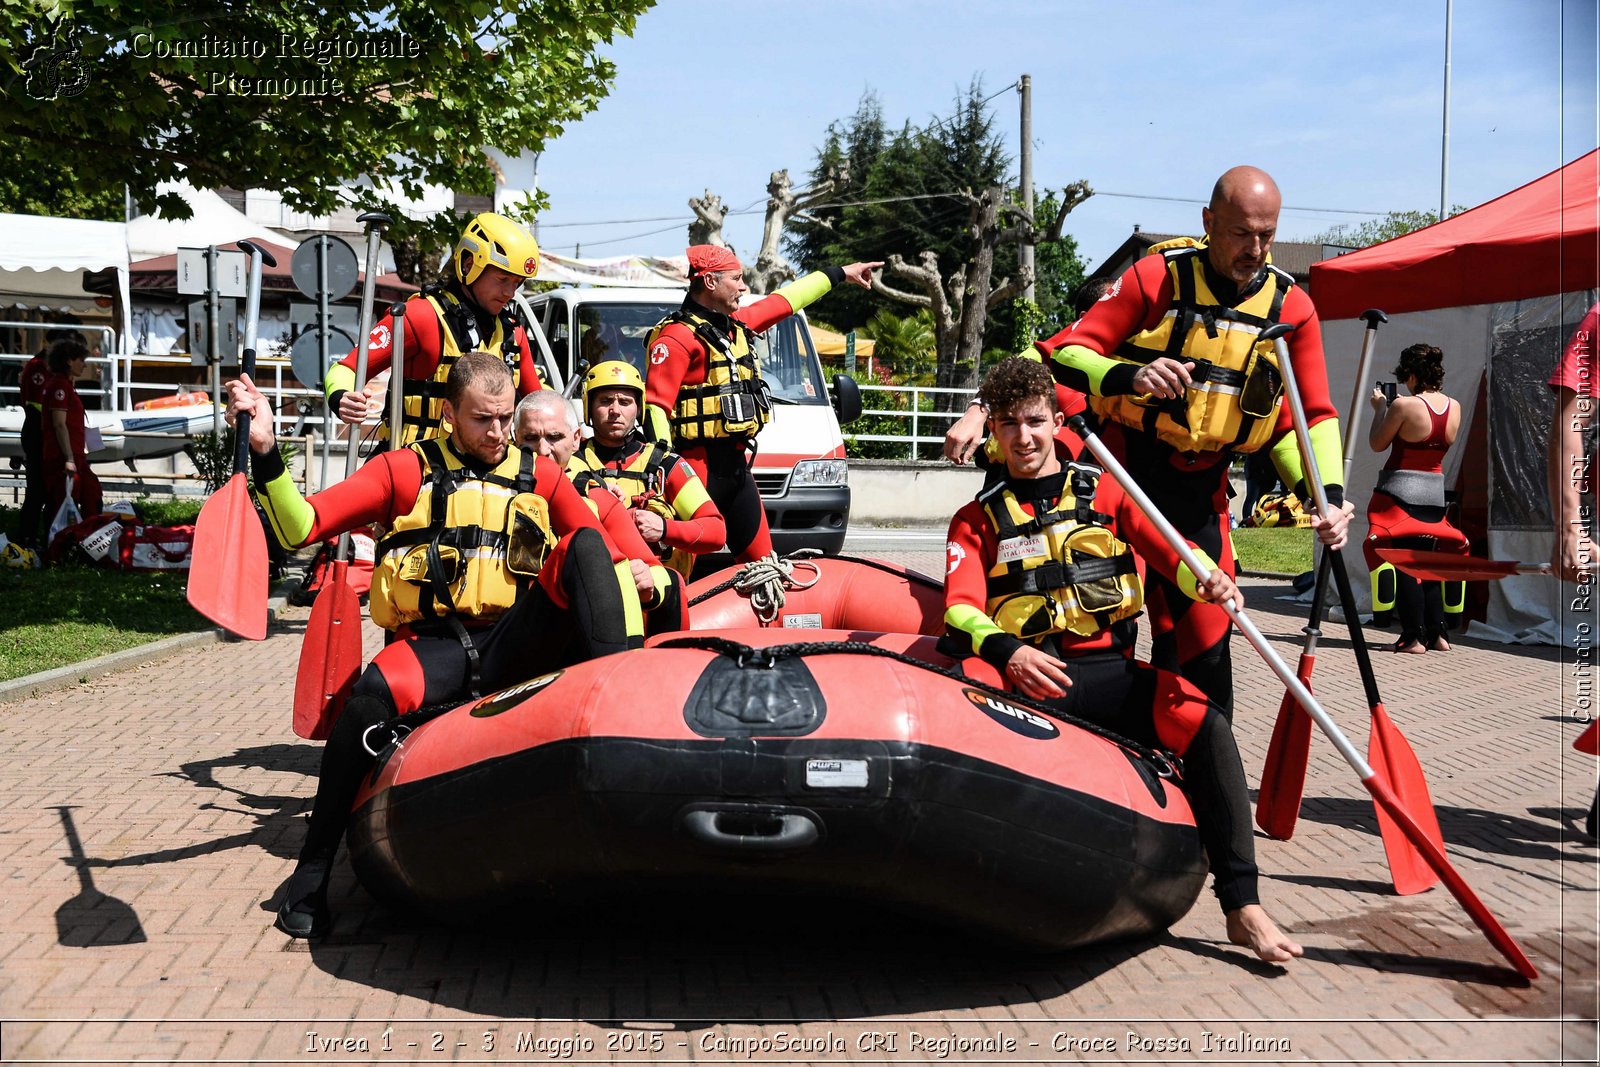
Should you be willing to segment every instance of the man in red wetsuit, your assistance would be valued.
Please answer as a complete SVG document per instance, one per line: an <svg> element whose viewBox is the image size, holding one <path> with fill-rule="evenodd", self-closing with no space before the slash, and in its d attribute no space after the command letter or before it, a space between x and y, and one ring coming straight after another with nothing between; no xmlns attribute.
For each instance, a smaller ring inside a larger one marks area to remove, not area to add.
<svg viewBox="0 0 1600 1067"><path fill-rule="evenodd" d="M1183 679L1132 658L1133 622L1142 602L1142 585L1134 553L1195 602L1243 601L1231 578L1213 563L1203 586L1117 484L1081 452L1082 442L1063 425L1050 374L1037 362L1011 357L990 372L981 389L1004 466L1002 477L957 512L948 530L945 621L950 630L941 648L979 658L1003 674L1008 685L1069 714L1145 744L1172 750L1183 757L1183 787L1192 804L1230 939L1272 962L1287 962L1303 951L1274 924L1260 903L1247 787L1231 728L1223 712Z"/></svg>
<svg viewBox="0 0 1600 1067"><path fill-rule="evenodd" d="M1138 261L1072 326L1035 346L1050 363L1058 382L1086 393L1112 447L1168 519L1231 575L1237 571L1229 536L1228 469L1232 455L1268 447L1285 484L1308 500L1303 467L1272 346L1255 342L1255 336L1272 323L1287 322L1297 327L1287 342L1311 430L1311 441L1335 514L1313 518L1320 541L1338 549L1346 540L1351 507L1343 501L1342 447L1336 411L1329 397L1318 321L1309 297L1283 272L1267 263L1282 198L1270 176L1255 167L1235 167L1220 177L1202 214L1205 241L1176 243ZM1232 687L1228 616L1218 606L1193 602L1161 575L1152 575L1148 592L1154 664L1182 674L1232 716Z"/></svg>
<svg viewBox="0 0 1600 1067"><path fill-rule="evenodd" d="M466 227L451 259L451 276L441 284L431 285L404 302L404 397L401 444L441 435L442 401L450 368L463 351L492 351L507 364L518 397L541 387L520 309L512 299L521 284L538 272L538 245L524 227L503 216L487 212L474 218ZM343 422L356 426L368 417L375 398L354 391L358 351L354 350L327 372L325 389L329 405ZM394 317L392 312L381 317L370 332L366 372L369 381L392 366Z"/></svg>
<svg viewBox="0 0 1600 1067"><path fill-rule="evenodd" d="M752 348L754 336L819 298L844 279L870 289L872 272L881 262L858 263L816 271L742 309L739 300L748 290L737 256L722 246L698 245L688 249L690 289L681 307L656 326L647 340L647 436L672 448L693 467L727 524L727 549L743 563L773 554L768 524L747 456L754 438L769 418L770 401Z"/></svg>
<svg viewBox="0 0 1600 1067"><path fill-rule="evenodd" d="M1577 583L1593 575L1596 567L1591 522L1583 516L1581 498L1584 492L1590 491L1593 459L1586 446L1594 424L1596 353L1597 337L1600 333L1600 302L1591 307L1567 342L1560 363L1547 382L1556 396L1556 411L1548 436L1547 467L1548 488L1555 534L1550 561L1561 579Z"/></svg>
<svg viewBox="0 0 1600 1067"><path fill-rule="evenodd" d="M362 775L372 762L362 742L367 729L411 711L493 691L562 667L643 643L638 592L654 589L647 568L628 560L606 536L592 512L554 461L509 447L514 400L509 372L495 353L467 353L452 366L443 406L452 434L382 454L344 482L304 499L278 457L268 402L247 378L228 383L230 416L251 412L250 444L255 492L278 539L290 549L367 524L382 523L389 532L377 546L370 605L373 620L396 636L362 672L325 748L314 808L300 860L283 893L276 925L293 937L319 937L330 925L326 889L339 840Z"/></svg>
<svg viewBox="0 0 1600 1067"><path fill-rule="evenodd" d="M550 390L541 390L523 397L517 406L514 423L516 444L550 458L564 469L595 512L605 530L623 554L646 565L655 585L653 594L641 593L646 636L689 628L683 577L670 569L644 540L629 508L585 462L574 457L583 442L568 399Z"/></svg>

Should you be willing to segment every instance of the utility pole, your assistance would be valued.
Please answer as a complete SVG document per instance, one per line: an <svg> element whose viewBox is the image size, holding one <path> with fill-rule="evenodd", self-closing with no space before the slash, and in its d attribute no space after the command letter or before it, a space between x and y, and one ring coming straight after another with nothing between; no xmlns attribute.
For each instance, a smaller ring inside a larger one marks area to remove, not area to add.
<svg viewBox="0 0 1600 1067"><path fill-rule="evenodd" d="M1031 103L1031 75L1024 73L1019 80L1020 112L1020 179L1022 206L1031 223L1034 204L1033 179ZM1029 280L1021 295L1024 300L1035 301L1035 286L1033 278L1035 246L1031 243L1024 243L1019 250L1019 268L1027 274Z"/></svg>
<svg viewBox="0 0 1600 1067"><path fill-rule="evenodd" d="M1443 122L1441 164L1441 184L1440 205L1438 217L1441 222L1448 217L1449 208L1448 185L1449 151L1449 133L1453 0L1446 0L1443 106Z"/></svg>

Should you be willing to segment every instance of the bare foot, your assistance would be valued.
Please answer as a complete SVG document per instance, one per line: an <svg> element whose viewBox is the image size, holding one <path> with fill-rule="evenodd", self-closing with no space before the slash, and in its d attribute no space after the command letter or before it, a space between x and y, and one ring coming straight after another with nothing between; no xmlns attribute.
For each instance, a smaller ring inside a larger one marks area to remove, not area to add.
<svg viewBox="0 0 1600 1067"><path fill-rule="evenodd" d="M1275 963L1283 963L1303 955L1303 947L1282 932L1259 904L1250 904L1226 914L1226 928L1230 942L1250 949L1264 961Z"/></svg>
<svg viewBox="0 0 1600 1067"><path fill-rule="evenodd" d="M1427 646L1429 650L1439 652L1446 652L1451 650L1450 644L1442 634L1438 634L1430 639Z"/></svg>
<svg viewBox="0 0 1600 1067"><path fill-rule="evenodd" d="M1427 649L1420 641L1403 639L1396 642L1393 648L1393 652L1404 654L1426 654Z"/></svg>

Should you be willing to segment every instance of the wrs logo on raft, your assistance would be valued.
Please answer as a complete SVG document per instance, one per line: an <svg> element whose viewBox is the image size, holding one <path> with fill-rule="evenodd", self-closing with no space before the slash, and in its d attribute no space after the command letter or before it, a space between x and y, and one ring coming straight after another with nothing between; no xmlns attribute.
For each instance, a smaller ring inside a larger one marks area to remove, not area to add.
<svg viewBox="0 0 1600 1067"><path fill-rule="evenodd" d="M1054 722L1045 717L978 690L964 687L963 693L972 704L1002 726L1025 737L1044 740L1059 737L1059 730Z"/></svg>
<svg viewBox="0 0 1600 1067"><path fill-rule="evenodd" d="M482 718L495 716L520 705L532 696L551 684L565 672L557 671L508 688L484 698L472 707L469 713L471 717Z"/></svg>

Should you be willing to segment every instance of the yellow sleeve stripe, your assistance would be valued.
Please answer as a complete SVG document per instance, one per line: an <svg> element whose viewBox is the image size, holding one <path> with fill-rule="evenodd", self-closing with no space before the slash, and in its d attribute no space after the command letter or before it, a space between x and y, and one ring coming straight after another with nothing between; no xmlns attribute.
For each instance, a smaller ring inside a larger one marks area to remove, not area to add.
<svg viewBox="0 0 1600 1067"><path fill-rule="evenodd" d="M1091 395L1102 396L1102 382L1108 372L1118 365L1117 361L1108 358L1086 347L1077 345L1068 345L1052 353L1054 361L1066 368L1081 374L1088 384Z"/></svg>
<svg viewBox="0 0 1600 1067"><path fill-rule="evenodd" d="M648 404L646 414L646 425L652 439L671 443L672 438L671 423L671 415L670 411L655 404Z"/></svg>
<svg viewBox="0 0 1600 1067"><path fill-rule="evenodd" d="M1177 584L1190 599L1198 601L1203 599L1198 588L1198 578L1185 562L1180 559L1175 576ZM1215 570L1217 565L1204 550L1194 547L1194 552L1208 574Z"/></svg>
<svg viewBox="0 0 1600 1067"><path fill-rule="evenodd" d="M680 520L690 520L703 505L710 500L709 493L697 476L685 481L671 501L672 510Z"/></svg>
<svg viewBox="0 0 1600 1067"><path fill-rule="evenodd" d="M278 540L284 547L292 549L302 546L310 535L315 522L315 510L299 491L289 473L284 471L272 479L263 491L257 488L256 495Z"/></svg>
<svg viewBox="0 0 1600 1067"><path fill-rule="evenodd" d="M967 635L970 639L973 653L978 654L984 641L991 636L1004 631L979 609L967 604L956 604L948 607L944 617L947 625Z"/></svg>
<svg viewBox="0 0 1600 1067"><path fill-rule="evenodd" d="M1324 485L1343 485L1343 446L1338 417L1329 417L1308 428L1311 446ZM1284 435L1271 449L1271 457L1285 485L1292 489L1306 479L1305 463L1299 447L1297 434L1292 432Z"/></svg>
<svg viewBox="0 0 1600 1067"><path fill-rule="evenodd" d="M642 639L644 634L643 611L629 561L625 559L615 564L614 568L623 602L626 632L629 637Z"/></svg>
<svg viewBox="0 0 1600 1067"><path fill-rule="evenodd" d="M825 272L815 271L779 289L776 294L783 296L793 309L798 310L809 305L831 290L832 284Z"/></svg>
<svg viewBox="0 0 1600 1067"><path fill-rule="evenodd" d="M1330 417L1310 426L1309 432L1312 448L1321 477L1325 485L1343 485L1343 446L1338 417Z"/></svg>
<svg viewBox="0 0 1600 1067"><path fill-rule="evenodd" d="M325 396L330 397L337 391L349 391L355 389L355 372L350 368L335 362L328 370L325 377Z"/></svg>

